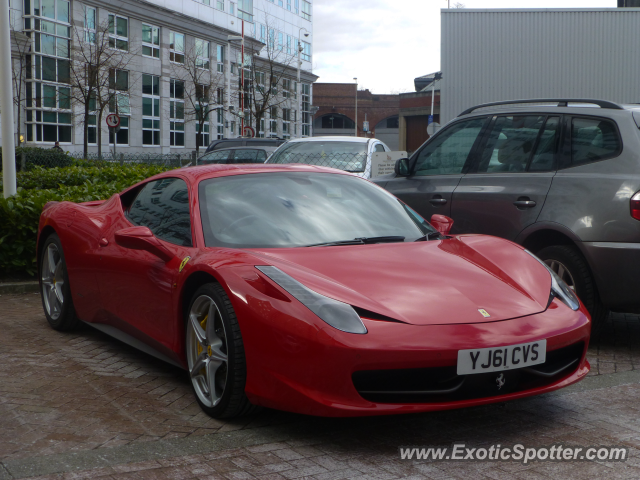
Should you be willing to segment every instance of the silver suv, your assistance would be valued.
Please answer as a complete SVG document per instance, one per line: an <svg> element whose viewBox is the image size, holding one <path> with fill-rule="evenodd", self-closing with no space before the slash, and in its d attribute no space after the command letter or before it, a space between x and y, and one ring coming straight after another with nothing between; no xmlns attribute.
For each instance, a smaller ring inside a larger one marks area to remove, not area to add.
<svg viewBox="0 0 640 480"><path fill-rule="evenodd" d="M596 322L603 320L608 310L640 313L640 106L623 106L600 100L539 99L485 104L468 109L426 142L410 158L397 161L395 175L375 178L375 182L403 200L428 220L433 214L443 214L454 218L453 234L474 233L494 235L519 243L540 257L576 291Z"/></svg>

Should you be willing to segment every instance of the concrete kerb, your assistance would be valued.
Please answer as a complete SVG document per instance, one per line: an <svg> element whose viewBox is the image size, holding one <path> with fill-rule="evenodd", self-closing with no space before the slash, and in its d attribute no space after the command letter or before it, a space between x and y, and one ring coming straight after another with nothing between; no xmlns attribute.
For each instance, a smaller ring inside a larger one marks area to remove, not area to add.
<svg viewBox="0 0 640 480"><path fill-rule="evenodd" d="M11 294L38 293L39 291L39 281L29 281L27 282L4 283L0 283L0 295Z"/></svg>

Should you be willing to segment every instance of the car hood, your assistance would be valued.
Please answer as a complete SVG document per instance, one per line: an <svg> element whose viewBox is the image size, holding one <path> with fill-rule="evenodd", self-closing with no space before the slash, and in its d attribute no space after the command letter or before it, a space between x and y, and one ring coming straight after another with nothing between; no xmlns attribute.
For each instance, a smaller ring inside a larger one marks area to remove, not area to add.
<svg viewBox="0 0 640 480"><path fill-rule="evenodd" d="M467 235L448 239L422 242L278 249L251 250L258 265L274 265L316 292L370 312L414 325L461 324L498 321L535 314L545 310L549 300L551 281L548 271L520 247L503 239L478 235ZM488 318L480 310L486 311Z"/></svg>

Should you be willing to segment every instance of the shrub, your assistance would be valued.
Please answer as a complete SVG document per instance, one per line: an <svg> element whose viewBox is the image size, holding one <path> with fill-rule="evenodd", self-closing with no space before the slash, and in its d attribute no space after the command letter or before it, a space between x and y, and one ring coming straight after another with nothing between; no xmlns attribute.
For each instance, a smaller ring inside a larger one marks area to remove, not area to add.
<svg viewBox="0 0 640 480"><path fill-rule="evenodd" d="M21 172L18 176L19 189L16 195L7 199L0 198L0 272L26 272L33 275L37 272L36 257L37 232L40 214L45 204L50 201L63 201L82 202L106 199L132 185L166 169L158 166L136 165L135 166L99 168L84 168L77 167L45 169L38 169L28 172Z"/></svg>
<svg viewBox="0 0 640 480"><path fill-rule="evenodd" d="M92 183L103 183L122 182L132 184L166 170L166 167L154 166L141 164L129 165L122 167L115 164L101 167L96 166L86 167L76 166L65 168L48 168L36 167L29 171L17 173L17 186L25 190L38 189L55 189L65 186L74 186L83 185L88 181Z"/></svg>
<svg viewBox="0 0 640 480"><path fill-rule="evenodd" d="M21 170L21 157L23 152L25 156L25 163L26 171L37 166L46 167L66 167L74 164L73 158L66 153L57 149L51 148L47 149L35 147L18 147L16 150L16 155L15 159L16 163L16 170ZM0 171L1 167L2 150L0 146Z"/></svg>

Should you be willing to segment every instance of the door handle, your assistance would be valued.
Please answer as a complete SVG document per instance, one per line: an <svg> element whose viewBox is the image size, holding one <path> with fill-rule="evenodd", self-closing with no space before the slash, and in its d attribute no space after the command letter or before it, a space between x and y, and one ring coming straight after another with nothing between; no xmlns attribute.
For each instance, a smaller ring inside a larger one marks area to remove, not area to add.
<svg viewBox="0 0 640 480"><path fill-rule="evenodd" d="M531 200L519 200L513 203L518 208L522 209L523 208L532 208L536 206L536 202Z"/></svg>
<svg viewBox="0 0 640 480"><path fill-rule="evenodd" d="M429 201L432 205L437 206L445 205L447 202L447 200L443 198L440 197L440 198L435 197L429 200Z"/></svg>

